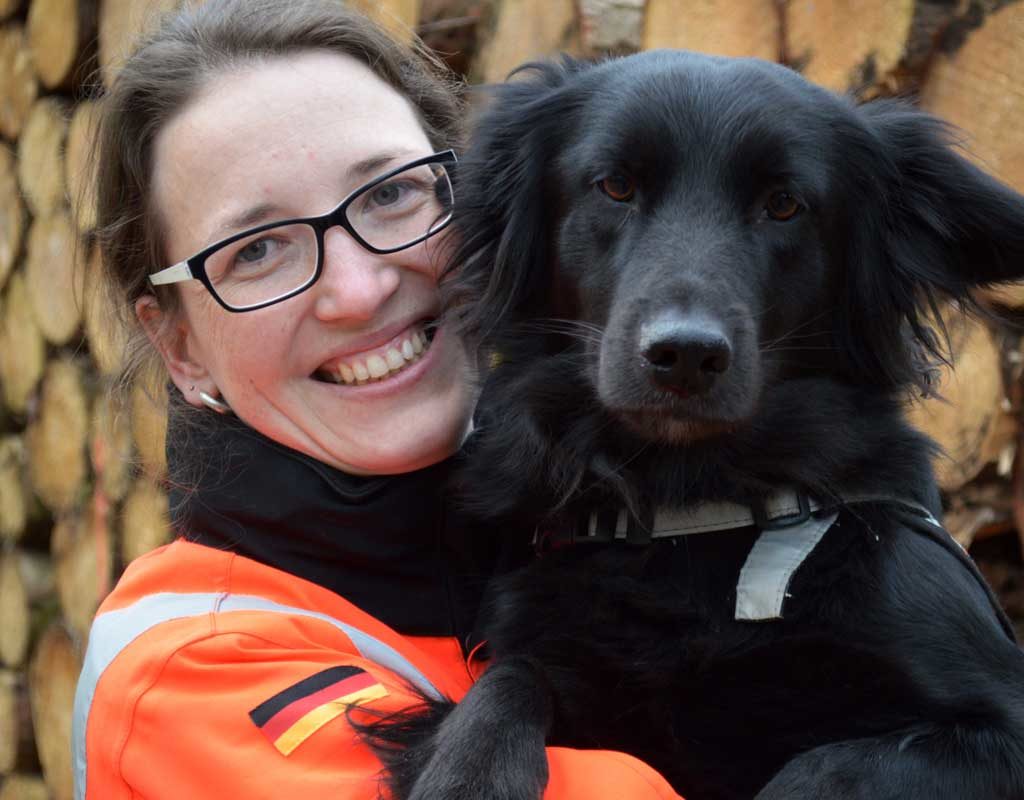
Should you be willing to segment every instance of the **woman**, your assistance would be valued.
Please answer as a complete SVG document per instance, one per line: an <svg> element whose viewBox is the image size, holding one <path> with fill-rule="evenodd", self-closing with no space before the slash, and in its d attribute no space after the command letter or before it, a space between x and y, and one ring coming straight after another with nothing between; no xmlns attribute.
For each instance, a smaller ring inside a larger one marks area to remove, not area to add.
<svg viewBox="0 0 1024 800"><path fill-rule="evenodd" d="M432 324L439 314L436 281L452 206L451 174L461 111L454 93L432 62L331 1L211 0L168 21L126 63L107 96L99 146L99 234L112 288L170 379L169 465L172 514L181 539L133 563L97 615L75 701L76 797L303 798L370 798L378 795L380 763L352 732L345 710L358 706L384 713L416 704L417 692L461 698L482 666L465 652L481 584L491 566L488 539L447 511L441 489L453 455L467 434L474 400L471 360L456 337ZM658 774L623 753L551 750L548 798L675 798Z"/></svg>

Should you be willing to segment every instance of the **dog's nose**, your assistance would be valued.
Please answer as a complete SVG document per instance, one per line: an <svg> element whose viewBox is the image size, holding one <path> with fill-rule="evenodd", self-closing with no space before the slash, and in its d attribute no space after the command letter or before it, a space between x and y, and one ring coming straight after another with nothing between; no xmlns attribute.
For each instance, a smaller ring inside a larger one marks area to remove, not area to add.
<svg viewBox="0 0 1024 800"><path fill-rule="evenodd" d="M657 388L684 396L698 395L709 391L717 377L730 368L732 348L728 338L717 323L707 318L697 318L675 313L667 313L644 325L641 330L640 349L652 381Z"/></svg>

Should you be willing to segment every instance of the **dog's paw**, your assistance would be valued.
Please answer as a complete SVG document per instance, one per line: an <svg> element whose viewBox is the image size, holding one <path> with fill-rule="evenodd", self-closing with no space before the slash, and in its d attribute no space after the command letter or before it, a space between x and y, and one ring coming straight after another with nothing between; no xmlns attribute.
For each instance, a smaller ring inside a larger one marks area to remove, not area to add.
<svg viewBox="0 0 1024 800"><path fill-rule="evenodd" d="M508 740L489 731L478 730L481 735L469 746L470 738L461 736L449 738L439 737L433 755L418 776L408 800L540 800L547 781L547 768L546 751L542 743L538 748L519 741Z"/></svg>
<svg viewBox="0 0 1024 800"><path fill-rule="evenodd" d="M472 688L439 727L431 742L432 755L418 775L408 800L540 800L548 779L548 769L545 737L549 715L546 688L537 670L527 662L510 659L492 666Z"/></svg>

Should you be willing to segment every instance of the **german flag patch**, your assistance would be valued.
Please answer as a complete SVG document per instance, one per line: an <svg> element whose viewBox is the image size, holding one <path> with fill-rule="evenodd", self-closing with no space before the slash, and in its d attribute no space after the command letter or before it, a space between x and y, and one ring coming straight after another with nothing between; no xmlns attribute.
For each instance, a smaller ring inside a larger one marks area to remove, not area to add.
<svg viewBox="0 0 1024 800"><path fill-rule="evenodd" d="M346 711L349 707L381 698L389 694L384 686L364 670L353 666L340 666L323 670L285 689L249 712L252 721L281 753L288 756L304 741L323 726Z"/></svg>

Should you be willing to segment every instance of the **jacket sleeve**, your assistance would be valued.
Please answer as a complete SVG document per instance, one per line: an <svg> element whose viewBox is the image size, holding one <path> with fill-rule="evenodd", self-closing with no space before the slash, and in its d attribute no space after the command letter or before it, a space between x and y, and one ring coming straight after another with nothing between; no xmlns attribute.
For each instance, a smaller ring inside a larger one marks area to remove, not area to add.
<svg viewBox="0 0 1024 800"><path fill-rule="evenodd" d="M160 667L157 675L138 687L103 686L97 694L96 717L89 722L101 727L104 745L89 756L89 791L85 800L126 798L212 800L300 797L305 800L376 800L381 796L380 763L350 727L343 709L354 699L375 710L390 711L409 707L417 701L400 678L378 665L343 652L316 647L297 649L247 633L218 633L177 649ZM662 778L644 763L622 753L549 748L550 781L544 800L680 800Z"/></svg>
<svg viewBox="0 0 1024 800"><path fill-rule="evenodd" d="M98 730L89 739L86 800L189 798L193 800L250 800L295 797L305 800L374 800L379 797L379 762L349 727L345 712L352 701L385 711L406 707L415 702L400 679L384 668L349 654L315 647L300 651L250 634L218 634L178 649L163 664L156 679L141 687L99 686L88 726Z"/></svg>
<svg viewBox="0 0 1024 800"><path fill-rule="evenodd" d="M640 760L621 752L594 750L575 750L567 748L548 747L548 755L550 778L543 800L675 800L682 800L660 774Z"/></svg>

